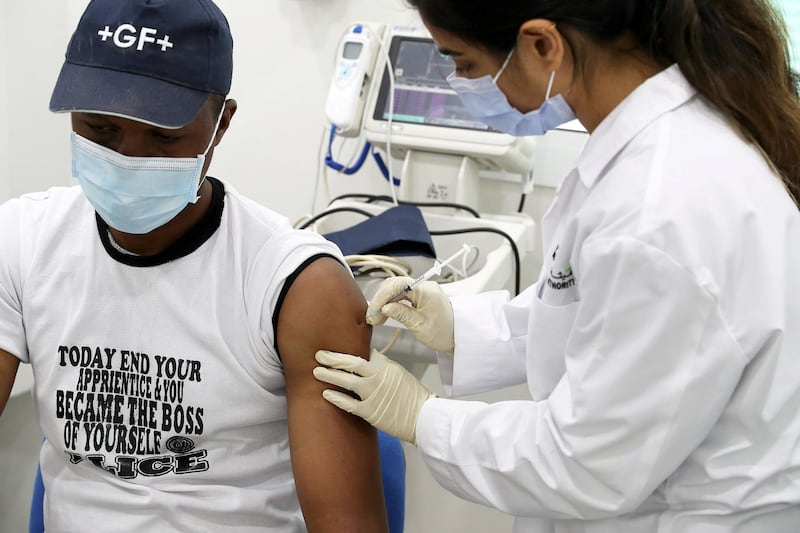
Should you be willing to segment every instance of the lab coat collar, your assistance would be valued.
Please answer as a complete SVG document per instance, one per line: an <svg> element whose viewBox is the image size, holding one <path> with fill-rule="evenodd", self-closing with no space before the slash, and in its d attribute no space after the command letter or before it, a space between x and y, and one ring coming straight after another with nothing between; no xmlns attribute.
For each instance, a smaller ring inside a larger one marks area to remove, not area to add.
<svg viewBox="0 0 800 533"><path fill-rule="evenodd" d="M639 133L660 116L684 104L696 95L697 91L685 78L678 65L674 64L647 80L623 100L601 123L591 135L578 161L577 168L579 176L586 187L591 189L606 167L627 144Z"/></svg>

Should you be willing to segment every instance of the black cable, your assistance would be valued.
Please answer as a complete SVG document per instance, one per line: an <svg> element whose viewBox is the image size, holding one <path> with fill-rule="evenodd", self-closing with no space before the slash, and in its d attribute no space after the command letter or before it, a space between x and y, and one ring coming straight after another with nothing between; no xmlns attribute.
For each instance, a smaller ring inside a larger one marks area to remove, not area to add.
<svg viewBox="0 0 800 533"><path fill-rule="evenodd" d="M474 209L463 204L442 202L417 202L398 200L398 204L409 205L414 205L420 207L431 207L452 208L465 211L477 218L481 218L480 214ZM385 195L374 195L368 194L354 193L352 194L345 194L337 197L331 200L330 204L338 200L352 198L364 198L368 200L366 203L381 201L391 202L395 201L390 197Z"/></svg>
<svg viewBox="0 0 800 533"><path fill-rule="evenodd" d="M515 260L515 295L520 294L521 276L521 261L518 248L512 237L505 232L495 228L483 228L475 227L473 228L463 228L452 230L434 231L430 231L430 236L439 236L454 235L470 233L491 233L499 235L505 238L510 244ZM348 207L339 207L324 211L308 220L298 227L298 229L304 229L320 219L332 214L340 212L354 212L363 215L368 218L373 218L373 214L360 209ZM344 195L352 197L358 196L363 197L369 197L372 195Z"/></svg>
<svg viewBox="0 0 800 533"><path fill-rule="evenodd" d="M348 193L350 194L345 194L334 197L329 203L328 205L330 205L338 200L354 198L361 198L374 199L378 197L379 195L368 194L364 193Z"/></svg>
<svg viewBox="0 0 800 533"><path fill-rule="evenodd" d="M527 196L528 195L523 193L521 196L519 205L517 211L518 213L522 213L524 208Z"/></svg>
<svg viewBox="0 0 800 533"><path fill-rule="evenodd" d="M363 215L368 218L372 218L374 215L364 210L348 207L341 207L337 208L330 209L318 214L306 221L296 229L304 229L320 219L332 214L340 212L352 212L357 213Z"/></svg>
<svg viewBox="0 0 800 533"><path fill-rule="evenodd" d="M480 232L497 234L502 236L510 243L515 260L515 295L520 294L521 276L521 261L518 248L512 237L503 231L495 228L463 228L455 230L439 231L432 231L429 233L433 236L453 235L469 233L478 233Z"/></svg>

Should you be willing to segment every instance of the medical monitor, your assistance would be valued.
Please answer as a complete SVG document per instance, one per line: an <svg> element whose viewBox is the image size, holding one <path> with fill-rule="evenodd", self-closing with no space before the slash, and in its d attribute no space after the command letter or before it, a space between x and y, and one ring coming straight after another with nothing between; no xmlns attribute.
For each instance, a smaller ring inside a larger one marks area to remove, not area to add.
<svg viewBox="0 0 800 533"><path fill-rule="evenodd" d="M530 171L532 164L534 140L530 138L516 138L493 130L471 116L445 79L454 69L452 59L439 53L430 35L423 27L391 26L386 29L384 43L394 74L394 102L390 98L391 84L386 62L379 53L372 78L373 83L366 109L363 128L364 136L375 145L386 148L390 111L392 119L391 148L395 157L403 157L408 150L469 156L483 169L523 173Z"/></svg>

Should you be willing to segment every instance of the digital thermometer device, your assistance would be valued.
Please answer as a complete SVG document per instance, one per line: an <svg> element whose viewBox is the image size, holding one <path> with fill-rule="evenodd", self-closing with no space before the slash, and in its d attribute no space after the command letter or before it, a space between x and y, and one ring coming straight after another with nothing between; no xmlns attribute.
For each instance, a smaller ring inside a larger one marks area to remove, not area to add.
<svg viewBox="0 0 800 533"><path fill-rule="evenodd" d="M339 135L348 136L356 136L360 134L361 122L367 91L370 85L369 77L376 57L380 30L370 25L358 23L351 26L344 34L337 49L336 63L326 102L325 110L328 121L335 126Z"/></svg>

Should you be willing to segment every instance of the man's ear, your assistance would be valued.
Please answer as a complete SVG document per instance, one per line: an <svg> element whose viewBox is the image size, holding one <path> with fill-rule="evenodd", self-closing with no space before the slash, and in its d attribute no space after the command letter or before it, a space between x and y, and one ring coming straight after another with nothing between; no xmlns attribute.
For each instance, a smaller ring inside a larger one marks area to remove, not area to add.
<svg viewBox="0 0 800 533"><path fill-rule="evenodd" d="M551 72L557 70L561 65L565 52L564 38L558 30L554 22L543 19L533 19L524 23L520 29L517 46L521 56L528 66L542 72Z"/></svg>
<svg viewBox="0 0 800 533"><path fill-rule="evenodd" d="M237 102L233 99L227 99L224 104L222 115L213 145L217 146L230 126L233 117L237 110L238 106Z"/></svg>

